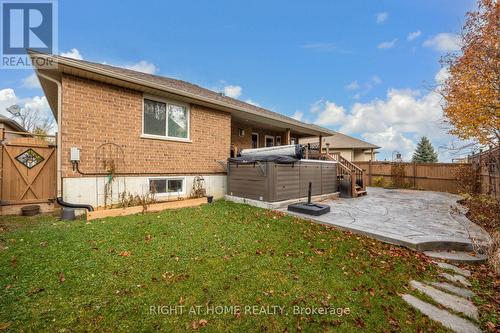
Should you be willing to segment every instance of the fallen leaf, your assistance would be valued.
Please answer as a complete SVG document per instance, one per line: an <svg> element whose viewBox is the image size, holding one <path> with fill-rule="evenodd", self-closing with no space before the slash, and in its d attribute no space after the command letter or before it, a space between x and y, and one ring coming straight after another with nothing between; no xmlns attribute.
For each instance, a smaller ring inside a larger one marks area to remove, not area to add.
<svg viewBox="0 0 500 333"><path fill-rule="evenodd" d="M62 283L66 280L65 279L64 273L60 272L59 275L59 279L60 283Z"/></svg>
<svg viewBox="0 0 500 333"><path fill-rule="evenodd" d="M127 251L123 251L119 253L119 256L126 257L132 256L131 255L131 253Z"/></svg>
<svg viewBox="0 0 500 333"><path fill-rule="evenodd" d="M11 326L11 322L7 322L5 323L0 323L0 330L4 330L10 327Z"/></svg>
<svg viewBox="0 0 500 333"><path fill-rule="evenodd" d="M198 323L200 327L203 327L207 325L208 324L207 320L203 319L200 319Z"/></svg>
<svg viewBox="0 0 500 333"><path fill-rule="evenodd" d="M144 240L147 242L151 241L152 239L152 235L149 234L145 236Z"/></svg>

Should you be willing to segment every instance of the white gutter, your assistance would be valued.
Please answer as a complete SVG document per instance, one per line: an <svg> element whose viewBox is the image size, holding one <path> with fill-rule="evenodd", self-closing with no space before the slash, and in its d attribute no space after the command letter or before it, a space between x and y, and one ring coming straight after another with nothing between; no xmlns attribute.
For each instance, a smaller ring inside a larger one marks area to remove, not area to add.
<svg viewBox="0 0 500 333"><path fill-rule="evenodd" d="M57 185L57 198L62 197L62 136L61 132L62 116L62 87L61 83L57 80L45 75L41 73L37 69L37 74L41 77L54 83L57 85L57 96L58 94L57 103L57 124L58 128L57 135L56 157L57 167L56 179Z"/></svg>

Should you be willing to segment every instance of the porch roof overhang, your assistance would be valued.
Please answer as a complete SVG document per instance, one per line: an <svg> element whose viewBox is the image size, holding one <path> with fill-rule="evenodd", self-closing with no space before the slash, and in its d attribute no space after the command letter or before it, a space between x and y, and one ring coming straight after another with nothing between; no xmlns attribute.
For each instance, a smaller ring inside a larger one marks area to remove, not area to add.
<svg viewBox="0 0 500 333"><path fill-rule="evenodd" d="M183 81L141 73L117 67L79 60L28 50L30 57L42 58L46 61L52 61L56 66L52 69L36 66L42 61L33 61L34 67L55 117L57 118L57 89L54 84L43 76L47 76L60 81L63 73L102 82L150 94L157 95L207 107L230 113L235 120L251 122L276 129L287 129L303 136L329 136L335 134L331 130L315 125L302 122L275 112L228 97L215 92Z"/></svg>

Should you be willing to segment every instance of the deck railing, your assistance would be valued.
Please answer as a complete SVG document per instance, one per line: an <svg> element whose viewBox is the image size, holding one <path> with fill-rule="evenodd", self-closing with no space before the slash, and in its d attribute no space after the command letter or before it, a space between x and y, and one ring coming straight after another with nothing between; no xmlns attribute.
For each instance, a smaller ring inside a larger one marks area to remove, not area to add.
<svg viewBox="0 0 500 333"><path fill-rule="evenodd" d="M338 162L337 174L338 180L346 179L350 179L351 183L351 196L355 197L362 193L366 193L366 188L364 180L364 171L360 167L341 156L340 153L330 153L328 147L325 152L320 151L319 143L313 144L307 144L305 154L307 159L330 160Z"/></svg>

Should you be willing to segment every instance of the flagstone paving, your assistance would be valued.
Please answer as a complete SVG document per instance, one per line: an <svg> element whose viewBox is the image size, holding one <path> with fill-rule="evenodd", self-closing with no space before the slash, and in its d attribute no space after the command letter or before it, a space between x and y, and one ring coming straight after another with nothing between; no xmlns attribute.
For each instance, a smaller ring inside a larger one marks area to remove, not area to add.
<svg viewBox="0 0 500 333"><path fill-rule="evenodd" d="M450 310L442 309L419 298L418 293L414 295L409 294L405 294L401 296L408 304L430 318L457 333L474 332L481 332L474 322L479 319L479 315L477 307L468 299L475 294L470 290L447 283L439 282L432 282L428 284L413 280L409 283L414 289L429 297L436 303ZM464 283L460 278L465 279L465 276L471 276L470 271L458 267L447 263L439 262L434 263L441 269L451 270L462 275L452 275L443 272L440 276L447 276L452 278L455 283ZM459 313L464 315L474 320L472 321L468 320L457 315Z"/></svg>
<svg viewBox="0 0 500 333"><path fill-rule="evenodd" d="M471 291L467 289L455 286L451 284L444 282L431 282L430 284L438 288L452 293L459 296L466 298L472 298L475 294Z"/></svg>
<svg viewBox="0 0 500 333"><path fill-rule="evenodd" d="M322 202L331 206L331 212L321 216L312 216L296 213L292 213L283 208L284 212L365 235L386 242L404 246L421 251L444 250L469 251L473 250L473 239L481 244L487 244L491 241L489 235L481 228L470 221L463 213L463 208L456 203L460 196L440 192L388 189L371 187L367 189L368 195L352 199L344 198Z"/></svg>

